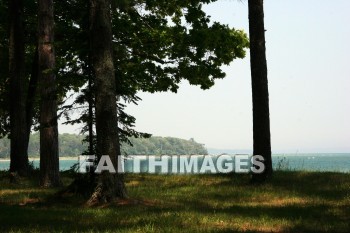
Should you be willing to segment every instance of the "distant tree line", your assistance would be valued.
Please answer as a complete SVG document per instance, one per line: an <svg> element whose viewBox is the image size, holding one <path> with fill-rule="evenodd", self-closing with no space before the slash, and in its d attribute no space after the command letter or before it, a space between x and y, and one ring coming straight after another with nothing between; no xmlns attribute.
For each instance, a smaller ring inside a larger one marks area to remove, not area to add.
<svg viewBox="0 0 350 233"><path fill-rule="evenodd" d="M121 146L122 154L135 155L160 155L164 154L171 155L185 155L197 154L206 155L208 153L204 145L197 142L193 139L187 140L170 137L152 137L150 138L130 138L131 145L124 143ZM85 151L87 151L88 147L87 143L82 142L85 137L84 135L68 134L59 134L59 148L60 156L76 156L80 155ZM28 155L31 157L39 157L40 151L40 140L39 133L31 134L28 150ZM0 139L0 158L8 158L10 155L10 142L8 138Z"/></svg>
<svg viewBox="0 0 350 233"><path fill-rule="evenodd" d="M129 138L133 146L123 143L121 147L123 153L134 155L191 155L195 154L206 155L208 154L207 150L204 145L197 142L192 138L189 140L180 139L171 137L153 137L149 138Z"/></svg>

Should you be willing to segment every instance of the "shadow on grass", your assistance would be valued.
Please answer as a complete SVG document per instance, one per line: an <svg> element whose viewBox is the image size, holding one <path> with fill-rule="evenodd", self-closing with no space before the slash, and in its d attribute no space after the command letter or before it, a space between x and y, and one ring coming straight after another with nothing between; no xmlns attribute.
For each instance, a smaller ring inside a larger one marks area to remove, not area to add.
<svg viewBox="0 0 350 233"><path fill-rule="evenodd" d="M274 192L287 193L311 199L321 199L329 201L338 201L343 199L350 198L350 174L346 173L324 172L307 172L285 171L276 171L270 181L264 184L258 185L249 184L249 176L245 175L229 174L218 175L227 179L221 182L218 186L229 187L227 186L236 185L251 190L249 191L259 190L259 192L273 189Z"/></svg>
<svg viewBox="0 0 350 233"><path fill-rule="evenodd" d="M16 231L23 232L91 232L95 231L112 232L249 232L348 232L350 228L350 179L349 174L325 173L276 172L272 180L264 185L254 186L249 184L249 175L231 175L170 176L144 175L131 175L127 177L127 185L131 197L143 199L139 202L129 202L96 208L89 208L83 207L83 200L78 197L69 197L57 200L52 197L53 192L49 192L43 198L42 189L33 189L34 195L42 199L37 203L31 203L21 206L17 204L1 202L3 196L1 192L5 189L16 189L16 187L0 187L0 228L0 232ZM10 193L8 199L13 200L19 197L12 197ZM29 181L28 190L34 184Z"/></svg>

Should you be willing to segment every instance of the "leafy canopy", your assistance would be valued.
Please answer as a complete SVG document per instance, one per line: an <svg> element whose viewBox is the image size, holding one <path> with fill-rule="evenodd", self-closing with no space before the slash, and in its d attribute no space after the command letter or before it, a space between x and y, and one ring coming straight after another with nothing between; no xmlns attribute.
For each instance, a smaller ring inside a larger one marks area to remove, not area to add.
<svg viewBox="0 0 350 233"><path fill-rule="evenodd" d="M132 129L136 119L125 112L123 101L136 103L141 99L136 96L139 91L152 92L168 91L177 92L181 81L186 80L193 85L198 85L203 89L207 89L214 85L216 79L224 78L225 74L221 68L234 60L245 56L245 50L249 45L247 36L244 32L213 21L202 9L203 4L209 4L215 1L207 0L112 0L112 24L117 85L116 94L119 98L119 115L121 139L126 139L131 136L148 136L137 132ZM88 122L88 112L83 111L78 119L70 120L69 109L84 109L88 100L91 100L93 91L87 85L88 79L93 80L89 57L90 50L89 41L89 11L88 0L68 0L66 1L55 1L55 47L57 59L56 71L58 83L59 100L62 105L68 93L79 93L73 104L66 105L61 110L67 118L70 123ZM34 55L36 44L36 2L26 1L25 6L26 52L27 76L29 80L34 60ZM8 123L6 97L8 95L6 85L7 75L4 71L1 75L0 94L0 118L1 130ZM6 55L7 45L6 37L0 39L1 65L7 71L7 60ZM0 4L0 21L0 30L2 34L7 26L6 7L4 3Z"/></svg>

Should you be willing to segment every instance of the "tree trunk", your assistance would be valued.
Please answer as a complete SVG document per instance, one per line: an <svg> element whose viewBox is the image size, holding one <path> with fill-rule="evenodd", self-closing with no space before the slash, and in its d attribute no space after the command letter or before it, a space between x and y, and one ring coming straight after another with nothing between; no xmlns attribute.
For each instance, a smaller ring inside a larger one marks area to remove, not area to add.
<svg viewBox="0 0 350 233"><path fill-rule="evenodd" d="M58 141L57 109L57 93L55 70L55 56L53 43L54 41L54 25L53 4L53 0L38 0L39 10L38 15L39 19L38 30L39 41L38 45L39 69L40 106L40 184L44 187L54 187L60 185L59 166Z"/></svg>
<svg viewBox="0 0 350 233"><path fill-rule="evenodd" d="M93 128L94 124L93 105L94 98L93 97L93 93L92 76L90 71L91 67L90 66L91 62L89 62L89 68L88 66L89 71L88 90L88 126L89 144L89 154L91 155L95 154L94 143L94 135Z"/></svg>
<svg viewBox="0 0 350 233"><path fill-rule="evenodd" d="M28 149L31 131L31 128L33 123L34 111L34 107L37 88L38 80L38 46L36 46L35 54L34 55L32 67L31 76L29 83L26 102L26 124L27 122L26 131L26 140L25 145L28 151Z"/></svg>
<svg viewBox="0 0 350 233"><path fill-rule="evenodd" d="M102 155L108 155L117 170L117 158L119 154L119 143L117 119L116 90L116 86L115 73L113 59L110 2L109 0L90 0L90 35L92 62L95 80L95 106L96 122L97 144L97 154L99 158ZM120 174L113 174L104 172L97 177L95 190L88 202L90 205L105 202L110 202L117 198L126 198L126 192L123 179Z"/></svg>
<svg viewBox="0 0 350 233"><path fill-rule="evenodd" d="M265 169L263 173L259 174L253 174L252 181L256 181L258 182L263 181L272 174L271 146L270 135L269 104L267 70L266 56L265 37L264 19L263 0L248 0L249 16L250 55L251 65L252 94L253 110L253 155L262 155L264 158Z"/></svg>
<svg viewBox="0 0 350 233"><path fill-rule="evenodd" d="M23 16L23 4L22 0L13 0L9 1L10 21L9 55L9 65L10 87L10 127L11 131L10 135L11 139L10 170L12 172L16 172L20 175L25 176L28 174L28 156L26 144L26 105L24 89L25 83L25 62L24 39Z"/></svg>

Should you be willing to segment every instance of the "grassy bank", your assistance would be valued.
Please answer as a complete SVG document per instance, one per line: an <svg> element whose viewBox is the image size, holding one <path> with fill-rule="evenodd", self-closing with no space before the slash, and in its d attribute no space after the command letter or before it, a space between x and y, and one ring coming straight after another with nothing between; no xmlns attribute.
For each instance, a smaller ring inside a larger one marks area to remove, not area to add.
<svg viewBox="0 0 350 233"><path fill-rule="evenodd" d="M188 176L136 175L128 175L126 179L130 200L121 201L112 205L90 208L84 206L83 198L74 196L57 199L53 198L53 194L58 190L37 188L37 180L21 180L21 185L11 185L5 177L0 180L0 232L69 232L215 232L350 232L350 175L337 173L277 172L269 184L258 186L249 185L249 177L245 175L194 175ZM69 177L64 177L64 184L70 183ZM0 173L2 178L6 173Z"/></svg>

